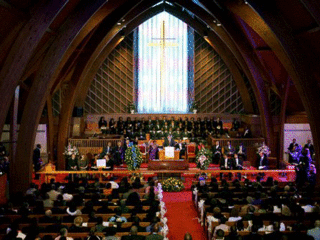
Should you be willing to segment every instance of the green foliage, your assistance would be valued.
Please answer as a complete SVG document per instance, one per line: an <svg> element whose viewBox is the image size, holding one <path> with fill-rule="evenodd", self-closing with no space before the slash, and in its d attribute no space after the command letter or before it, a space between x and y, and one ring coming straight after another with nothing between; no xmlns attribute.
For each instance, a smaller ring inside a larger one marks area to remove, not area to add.
<svg viewBox="0 0 320 240"><path fill-rule="evenodd" d="M204 170L208 169L208 167L210 163L212 160L212 153L209 149L205 148L202 148L198 153L196 157L197 168Z"/></svg>
<svg viewBox="0 0 320 240"><path fill-rule="evenodd" d="M125 152L125 157L124 161L126 162L128 170L135 170L139 169L142 162L143 162L142 155L138 146L136 145L135 145L132 147L128 147ZM135 150L134 151L136 155L136 164L133 158L133 152L132 150L134 146Z"/></svg>
<svg viewBox="0 0 320 240"><path fill-rule="evenodd" d="M170 177L162 182L162 189L167 192L179 192L183 190L185 188L181 180Z"/></svg>

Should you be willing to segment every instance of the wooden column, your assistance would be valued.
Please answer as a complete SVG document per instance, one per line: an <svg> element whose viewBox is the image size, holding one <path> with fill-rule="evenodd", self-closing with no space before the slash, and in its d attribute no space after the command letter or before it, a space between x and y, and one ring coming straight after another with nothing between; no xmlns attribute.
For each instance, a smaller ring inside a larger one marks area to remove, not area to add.
<svg viewBox="0 0 320 240"><path fill-rule="evenodd" d="M10 176L9 178L11 179L15 177L14 172L13 170L16 163L16 155L18 135L18 125L17 121L18 117L19 94L20 90L20 86L17 86L16 88L14 97L12 101L12 105L10 121L10 168Z"/></svg>
<svg viewBox="0 0 320 240"><path fill-rule="evenodd" d="M47 146L48 158L48 162L53 161L54 159L53 155L54 153L54 145L53 147L54 139L54 120L53 116L52 99L52 95L50 95L47 99L47 110L48 114L47 115Z"/></svg>

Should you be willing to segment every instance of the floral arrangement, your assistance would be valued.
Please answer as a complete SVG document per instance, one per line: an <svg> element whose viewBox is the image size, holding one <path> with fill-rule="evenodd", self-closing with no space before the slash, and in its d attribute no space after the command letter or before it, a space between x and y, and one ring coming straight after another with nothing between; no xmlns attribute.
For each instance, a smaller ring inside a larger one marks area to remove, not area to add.
<svg viewBox="0 0 320 240"><path fill-rule="evenodd" d="M130 177L130 181L133 182L134 182L136 178L140 178L140 180L143 180L143 174L141 173L132 173L132 175Z"/></svg>
<svg viewBox="0 0 320 240"><path fill-rule="evenodd" d="M263 144L259 147L257 149L257 153L258 155L261 151L267 156L269 156L271 152L269 147L263 142Z"/></svg>
<svg viewBox="0 0 320 240"><path fill-rule="evenodd" d="M66 158L70 158L74 153L77 156L81 155L80 154L78 148L75 146L73 146L70 144L66 147L65 148L64 154Z"/></svg>
<svg viewBox="0 0 320 240"><path fill-rule="evenodd" d="M181 180L170 177L162 182L162 187L164 191L169 192L179 192L183 190L185 188Z"/></svg>
<svg viewBox="0 0 320 240"><path fill-rule="evenodd" d="M125 153L125 157L124 161L126 162L128 170L135 170L139 169L142 162L143 162L142 155L138 146L131 143L129 147L126 149Z"/></svg>
<svg viewBox="0 0 320 240"><path fill-rule="evenodd" d="M212 153L209 149L205 148L201 148L198 153L196 157L197 168L204 170L208 169L210 163L212 159Z"/></svg>

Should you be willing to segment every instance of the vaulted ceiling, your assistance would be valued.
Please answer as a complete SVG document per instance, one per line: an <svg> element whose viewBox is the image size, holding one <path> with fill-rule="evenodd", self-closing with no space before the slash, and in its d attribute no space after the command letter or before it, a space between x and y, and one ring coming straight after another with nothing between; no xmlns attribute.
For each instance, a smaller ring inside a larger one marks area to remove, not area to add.
<svg viewBox="0 0 320 240"><path fill-rule="evenodd" d="M90 83L102 62L124 37L145 20L164 10L176 16L187 23L206 39L221 56L228 66L234 77L248 113L253 111L245 81L249 81L254 92L258 105L265 137L272 142L274 132L269 99L271 92L281 99L282 107L280 115L283 124L287 115L299 112L306 112L310 123L317 150L320 137L320 128L317 124L320 120L320 84L320 44L320 3L312 0L271 0L267 1L241 0L168 0L164 1L154 0L56 0L52 1L22 0L0 0L0 81L1 102L0 107L0 134L8 115L16 87L20 86L19 112L21 117L21 123L16 154L19 163L31 171L31 157L35 134L43 109L47 107L49 117L52 121L51 106L51 98L55 91L62 86L68 88L68 94L64 100L59 118L58 151L63 149L67 135L73 107L83 105ZM21 167L16 166L16 170L23 175Z"/></svg>

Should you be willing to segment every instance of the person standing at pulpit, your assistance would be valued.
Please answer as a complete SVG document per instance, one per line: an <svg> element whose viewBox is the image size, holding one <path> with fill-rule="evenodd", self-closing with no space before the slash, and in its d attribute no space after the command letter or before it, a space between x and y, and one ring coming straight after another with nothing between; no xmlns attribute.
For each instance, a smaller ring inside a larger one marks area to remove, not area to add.
<svg viewBox="0 0 320 240"><path fill-rule="evenodd" d="M220 145L219 141L216 141L215 145L212 148L213 158L213 162L214 164L218 164L220 161L222 154L222 149Z"/></svg>
<svg viewBox="0 0 320 240"><path fill-rule="evenodd" d="M227 141L227 144L224 148L224 154L229 155L227 156L232 156L235 152L235 150L233 146L232 146L230 141Z"/></svg>
<svg viewBox="0 0 320 240"><path fill-rule="evenodd" d="M176 143L175 142L173 138L172 139L172 135L168 135L166 139L165 137L164 145L163 143L164 147L169 147L167 146L174 147Z"/></svg>
<svg viewBox="0 0 320 240"><path fill-rule="evenodd" d="M149 150L149 160L152 160L159 159L158 152L158 147L155 141L151 141L150 147Z"/></svg>
<svg viewBox="0 0 320 240"><path fill-rule="evenodd" d="M118 167L121 163L122 164L124 158L124 154L125 152L123 147L122 146L121 141L119 141L118 140L117 145L114 149L114 162Z"/></svg>
<svg viewBox="0 0 320 240"><path fill-rule="evenodd" d="M236 152L236 153L239 157L240 159L241 157L242 161L246 161L247 153L247 151L244 145L242 144L244 143L239 143L241 144L237 147Z"/></svg>
<svg viewBox="0 0 320 240"><path fill-rule="evenodd" d="M261 151L259 152L258 163L258 170L267 170L268 168L268 161L267 156L263 153L265 152Z"/></svg>
<svg viewBox="0 0 320 240"><path fill-rule="evenodd" d="M101 117L98 123L99 129L101 130L102 134L106 134L107 132L107 122L104 117Z"/></svg>

